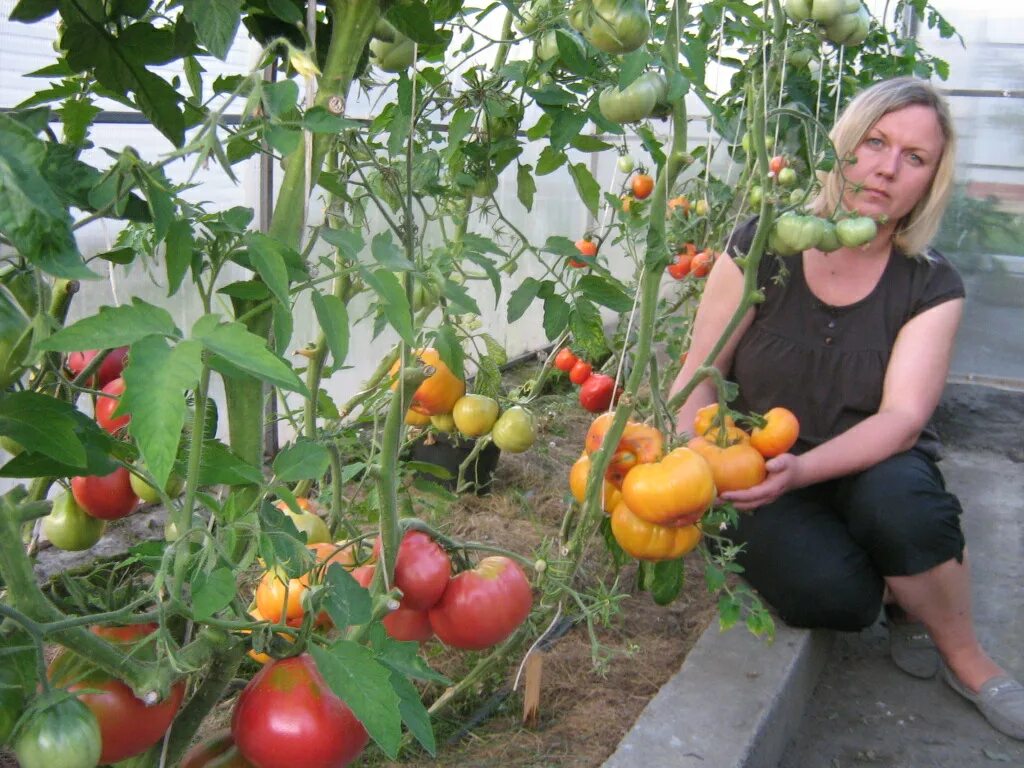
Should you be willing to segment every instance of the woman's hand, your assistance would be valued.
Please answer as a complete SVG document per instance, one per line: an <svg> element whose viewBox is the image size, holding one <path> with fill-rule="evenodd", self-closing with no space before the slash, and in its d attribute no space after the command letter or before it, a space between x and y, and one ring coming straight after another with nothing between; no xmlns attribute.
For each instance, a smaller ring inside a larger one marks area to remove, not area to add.
<svg viewBox="0 0 1024 768"><path fill-rule="evenodd" d="M732 503L739 511L750 511L773 501L785 493L801 486L800 471L800 456L787 453L768 460L765 465L768 472L766 479L757 485L745 490L727 492L721 495L720 499Z"/></svg>

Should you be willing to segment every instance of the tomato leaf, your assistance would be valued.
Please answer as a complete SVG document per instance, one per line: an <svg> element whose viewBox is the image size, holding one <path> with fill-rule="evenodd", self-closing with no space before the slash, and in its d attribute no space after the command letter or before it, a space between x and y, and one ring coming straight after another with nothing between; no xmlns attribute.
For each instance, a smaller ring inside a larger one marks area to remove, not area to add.
<svg viewBox="0 0 1024 768"><path fill-rule="evenodd" d="M578 348L582 357L588 360L601 360L608 354L608 348L604 333L604 325L600 312L590 301L584 298L580 298L574 304L569 319L569 325L571 329L574 341L574 348Z"/></svg>
<svg viewBox="0 0 1024 768"><path fill-rule="evenodd" d="M165 259L168 284L168 291L166 295L170 296L177 292L192 261L194 241L189 221L182 219L171 223L166 239Z"/></svg>
<svg viewBox="0 0 1024 768"><path fill-rule="evenodd" d="M411 308L404 288L399 280L391 271L384 269L379 269L375 271L362 270L362 275L367 284L376 292L380 300L379 304L383 313L387 320L403 340L411 346L415 346L415 335L412 323Z"/></svg>
<svg viewBox="0 0 1024 768"><path fill-rule="evenodd" d="M620 313L629 312L633 307L634 303L632 298L624 291L619 283L611 278L591 274L582 276L577 285L585 296L598 304Z"/></svg>
<svg viewBox="0 0 1024 768"><path fill-rule="evenodd" d="M391 231L383 231L376 235L371 242L371 253L373 257L381 266L394 271L409 271L415 269L415 265L406 258L404 251L394 244Z"/></svg>
<svg viewBox="0 0 1024 768"><path fill-rule="evenodd" d="M456 313L467 314L480 315L481 311L478 304L468 292L464 285L459 284L445 278L444 282L443 293L449 304L449 308Z"/></svg>
<svg viewBox="0 0 1024 768"><path fill-rule="evenodd" d="M183 0L185 18L194 25L197 36L207 51L220 60L224 61L235 37L241 17L241 0Z"/></svg>
<svg viewBox="0 0 1024 768"><path fill-rule="evenodd" d="M333 358L333 363L335 368L339 367L344 364L347 355L349 344L349 322L346 304L338 296L312 291L312 303L317 319Z"/></svg>
<svg viewBox="0 0 1024 768"><path fill-rule="evenodd" d="M536 298L543 283L532 277L527 277L518 287L512 291L507 304L507 320L510 324L522 317Z"/></svg>
<svg viewBox="0 0 1024 768"><path fill-rule="evenodd" d="M329 457L327 449L317 443L304 438L299 438L294 444L283 449L276 457L273 462L273 470L278 480L284 482L293 482L306 479L313 479L323 476L326 472L329 465Z"/></svg>
<svg viewBox="0 0 1024 768"><path fill-rule="evenodd" d="M21 391L0 398L0 433L16 441L25 449L42 454L62 463L81 468L86 466L86 450L76 435L74 409L70 404L52 397L29 391Z"/></svg>
<svg viewBox="0 0 1024 768"><path fill-rule="evenodd" d="M532 166L519 164L517 170L517 197L524 207L529 213L532 209L536 191L536 183L532 171Z"/></svg>
<svg viewBox="0 0 1024 768"><path fill-rule="evenodd" d="M191 580L191 589L193 613L197 620L202 621L211 617L231 604L237 590L234 576L230 568L222 567L214 570L208 574L202 571L195 572Z"/></svg>
<svg viewBox="0 0 1024 768"><path fill-rule="evenodd" d="M374 650L376 658L383 664L405 677L425 681L447 685L451 682L446 676L430 668L424 658L418 654L419 643L397 641L389 637L381 625L375 625L369 632L370 645Z"/></svg>
<svg viewBox="0 0 1024 768"><path fill-rule="evenodd" d="M436 741L432 728L430 715L421 700L419 691L409 680L393 670L390 674L390 682L400 700L399 709L402 720L416 739L432 757L436 756Z"/></svg>
<svg viewBox="0 0 1024 768"><path fill-rule="evenodd" d="M289 364L279 356L268 349L266 340L248 331L244 325L237 322L221 323L216 315L204 315L193 326L191 334L211 352L223 358L229 363L239 369L288 391L293 391L308 397L307 389Z"/></svg>
<svg viewBox="0 0 1024 768"><path fill-rule="evenodd" d="M461 379L465 377L464 364L464 351L455 330L451 325L445 324L440 327L434 335L434 342L441 360L455 376Z"/></svg>
<svg viewBox="0 0 1024 768"><path fill-rule="evenodd" d="M625 552L614 536L611 526L611 517L606 515L602 517L601 526L601 532L616 569L620 569L625 565L633 561L632 556Z"/></svg>
<svg viewBox="0 0 1024 768"><path fill-rule="evenodd" d="M405 2L393 4L388 7L385 17L398 31L417 43L431 45L443 43L445 39L436 32L432 15L427 6L414 0L406 0Z"/></svg>
<svg viewBox="0 0 1024 768"><path fill-rule="evenodd" d="M347 704L374 740L392 760L397 756L401 735L400 698L391 683L391 671L376 660L369 648L350 641L339 640L326 647L310 645L309 650L313 656L318 670L333 692Z"/></svg>
<svg viewBox="0 0 1024 768"><path fill-rule="evenodd" d="M737 599L727 594L722 594L719 598L717 607L719 614L719 626L722 631L728 630L735 625L741 614L741 605Z"/></svg>
<svg viewBox="0 0 1024 768"><path fill-rule="evenodd" d="M246 239L249 252L249 257L253 267L267 285L274 297L284 306L289 306L290 302L288 274L284 258L281 252L281 244L264 234L257 232L250 232Z"/></svg>
<svg viewBox="0 0 1024 768"><path fill-rule="evenodd" d="M38 350L65 352L108 348L133 344L150 335L177 337L181 335L169 313L164 309L154 306L135 297L132 304L115 307L101 307L96 315L91 315L61 330L39 343Z"/></svg>
<svg viewBox="0 0 1024 768"><path fill-rule="evenodd" d="M223 485L257 484L263 481L263 475L259 468L248 463L233 453L226 445L214 439L205 439L203 443L200 466L199 485Z"/></svg>
<svg viewBox="0 0 1024 768"><path fill-rule="evenodd" d="M597 216L601 192L601 188L587 167L584 163L569 164L569 170L581 199L593 215Z"/></svg>
<svg viewBox="0 0 1024 768"><path fill-rule="evenodd" d="M578 136L588 121L587 113L572 111L566 109L559 111L555 114L550 132L550 145L552 149L560 151L574 138Z"/></svg>
<svg viewBox="0 0 1024 768"><path fill-rule="evenodd" d="M552 147L546 146L541 151L537 164L537 175L542 176L552 173L566 163L567 157L564 153L560 152Z"/></svg>
<svg viewBox="0 0 1024 768"><path fill-rule="evenodd" d="M372 601L368 591L357 582L346 569L337 563L331 563L325 571L323 588L316 592L315 601L321 611L325 609L336 627L347 627L351 625L364 624L371 620L372 612Z"/></svg>
<svg viewBox="0 0 1024 768"><path fill-rule="evenodd" d="M624 89L645 71L651 60L650 56L647 52L645 46L628 54L623 57L619 74L618 85L619 90Z"/></svg>
<svg viewBox="0 0 1024 768"><path fill-rule="evenodd" d="M544 298L543 327L548 340L553 340L564 331L567 326L571 312L571 307L560 295L552 293Z"/></svg>
<svg viewBox="0 0 1024 768"><path fill-rule="evenodd" d="M260 553L268 568L280 567L288 578L295 578L309 571L313 563L313 555L305 545L305 534L299 532L291 518L272 504L264 500L259 509L259 517L261 530L259 547Z"/></svg>
<svg viewBox="0 0 1024 768"><path fill-rule="evenodd" d="M642 570L644 578L644 585L651 593L653 600L659 605L666 605L674 601L679 594L683 585L685 576L683 558L652 563L642 563Z"/></svg>
<svg viewBox="0 0 1024 768"><path fill-rule="evenodd" d="M186 404L184 390L196 388L202 370L201 345L195 341L183 341L171 349L162 337L150 336L133 344L123 376L126 386L115 414L131 413L128 430L135 441L146 465L159 487L165 486L175 461L180 437L186 418Z"/></svg>

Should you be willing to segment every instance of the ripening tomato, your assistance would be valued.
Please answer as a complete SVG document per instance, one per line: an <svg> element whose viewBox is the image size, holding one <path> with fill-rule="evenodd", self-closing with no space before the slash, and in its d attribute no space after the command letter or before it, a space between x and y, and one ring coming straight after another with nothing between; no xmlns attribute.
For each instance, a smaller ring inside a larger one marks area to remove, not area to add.
<svg viewBox="0 0 1024 768"><path fill-rule="evenodd" d="M589 454L585 453L573 464L569 474L569 482L570 490L575 500L581 504L585 501L586 487L589 476L591 462ZM610 514L621 497L621 491L605 477L602 492L602 507L606 513Z"/></svg>
<svg viewBox="0 0 1024 768"><path fill-rule="evenodd" d="M185 691L184 680L174 683L168 696L162 701L150 706L136 696L128 685L70 651L62 651L51 663L48 669L48 676L53 684L74 691L81 691L79 698L94 714L99 724L102 744L100 764L114 763L141 753L161 740L171 724L181 705ZM116 628L97 628L92 631L115 641L129 645L135 637L144 635L155 629L155 625L137 625L123 628L122 640L117 639ZM135 652L145 658L153 653L151 645Z"/></svg>
<svg viewBox="0 0 1024 768"><path fill-rule="evenodd" d="M623 214L631 214L632 206L634 199L631 195L625 194L620 196L621 210Z"/></svg>
<svg viewBox="0 0 1024 768"><path fill-rule="evenodd" d="M262 576L256 590L255 600L258 611L268 621L274 623L284 622L291 626L300 626L304 614L303 597L309 583L308 575L290 579L275 570L268 570Z"/></svg>
<svg viewBox="0 0 1024 768"><path fill-rule="evenodd" d="M774 407L764 414L765 425L760 427L755 427L750 436L750 444L766 458L771 458L787 452L795 443L799 434L799 423L795 415L787 409L782 407Z"/></svg>
<svg viewBox="0 0 1024 768"><path fill-rule="evenodd" d="M240 753L229 730L224 730L216 733L204 741L192 747L182 760L180 768L255 768L252 764Z"/></svg>
<svg viewBox="0 0 1024 768"><path fill-rule="evenodd" d="M631 182L631 190L634 197L639 200L645 199L653 192L654 180L649 174L641 173L633 176Z"/></svg>
<svg viewBox="0 0 1024 768"><path fill-rule="evenodd" d="M126 345L114 349L104 358L95 374L86 381L85 386L102 388L108 383L121 376L129 349ZM97 355L99 350L74 351L67 356L67 367L72 376L76 377L81 374Z"/></svg>
<svg viewBox="0 0 1024 768"><path fill-rule="evenodd" d="M677 280L682 280L690 272L693 258L697 255L696 246L692 243L686 243L683 250L676 254L674 261L668 265L667 270L672 277Z"/></svg>
<svg viewBox="0 0 1024 768"><path fill-rule="evenodd" d="M409 609L422 610L430 608L439 601L447 586L451 575L451 561L446 551L425 532L413 530L405 533L399 546L394 569L394 585L402 591L403 595L401 605ZM378 537L374 545L374 559L380 559L381 541Z"/></svg>
<svg viewBox="0 0 1024 768"><path fill-rule="evenodd" d="M578 360L569 372L569 378L572 383L577 385L581 385L592 375L592 365L586 361Z"/></svg>
<svg viewBox="0 0 1024 768"><path fill-rule="evenodd" d="M607 468L606 477L615 487L620 488L624 479L629 471L638 464L655 462L662 458L664 449L663 436L657 428L642 423L628 420ZM614 419L614 412L607 412L600 415L592 422L584 441L584 449L589 455L601 448L606 434Z"/></svg>
<svg viewBox="0 0 1024 768"><path fill-rule="evenodd" d="M577 356L567 347L560 349L555 357L554 362L554 367L561 371L568 373L578 360Z"/></svg>
<svg viewBox="0 0 1024 768"><path fill-rule="evenodd" d="M300 655L270 662L255 675L239 696L232 715L231 731L238 749L246 759L259 768L342 768L356 759L366 746L369 737L365 729L349 708L326 684L310 654Z"/></svg>
<svg viewBox="0 0 1024 768"><path fill-rule="evenodd" d="M669 199L667 203L667 214L671 215L673 211L678 210L684 217L689 215L691 206L689 200L684 196L682 195Z"/></svg>
<svg viewBox="0 0 1024 768"><path fill-rule="evenodd" d="M665 456L661 461L636 465L630 470L622 484L623 501L633 513L646 521L660 525L685 525L694 523L700 519L710 507L715 497L715 486L711 467L701 455L687 448L677 448Z"/></svg>
<svg viewBox="0 0 1024 768"><path fill-rule="evenodd" d="M429 610L430 622L437 637L447 645L464 650L481 650L492 646L508 638L528 617L533 602L529 580L516 562L504 556L490 556L482 559L475 569L464 571L452 578L440 602Z"/></svg>
<svg viewBox="0 0 1024 768"><path fill-rule="evenodd" d="M489 396L475 394L467 394L458 400L453 407L452 415L454 423L459 432L468 437L474 438L483 436L490 432L498 417L500 409L497 401Z"/></svg>
<svg viewBox="0 0 1024 768"><path fill-rule="evenodd" d="M383 617L382 623L388 635L395 640L404 641L426 642L432 638L434 633L429 618L429 610L419 610L405 607L401 605L396 609Z"/></svg>
<svg viewBox="0 0 1024 768"><path fill-rule="evenodd" d="M316 502L304 497L296 498L296 504L302 512L295 514L283 499L275 502L275 507L286 514L291 520L299 531L306 534L306 544L327 543L331 541L330 533L326 524L319 515L319 506Z"/></svg>
<svg viewBox="0 0 1024 768"><path fill-rule="evenodd" d="M614 378L605 374L592 374L581 386L579 393L579 402L584 409L592 413L599 413L606 410L615 403L624 390L620 387L616 389Z"/></svg>
<svg viewBox="0 0 1024 768"><path fill-rule="evenodd" d="M575 244L576 249L584 256L592 258L596 256L598 248L596 243L587 236L576 241ZM571 267L578 268L583 268L588 266L586 262L576 259L570 257L568 262Z"/></svg>
<svg viewBox="0 0 1024 768"><path fill-rule="evenodd" d="M654 562L677 559L696 547L701 538L701 533L697 525L668 526L655 524L647 521L632 512L624 501L620 501L612 512L611 529L614 537L623 550L637 559Z"/></svg>
<svg viewBox="0 0 1024 768"><path fill-rule="evenodd" d="M702 456L710 466L714 479L714 483L719 493L736 490L745 490L762 482L767 475L764 457L748 443L737 443L723 448L702 437L695 437L687 443L687 447Z"/></svg>
<svg viewBox="0 0 1024 768"><path fill-rule="evenodd" d="M513 406L502 413L492 428L491 437L494 443L500 450L512 453L520 453L529 449L533 444L536 438L536 426L533 414L523 406Z"/></svg>
<svg viewBox="0 0 1024 768"><path fill-rule="evenodd" d="M706 277L710 272L716 257L716 253L709 248L696 254L693 258L690 264L690 270L694 277L699 278Z"/></svg>
<svg viewBox="0 0 1024 768"><path fill-rule="evenodd" d="M409 426L416 427L424 427L432 423L432 415L424 414L411 409L408 409L404 418L404 423Z"/></svg>
<svg viewBox="0 0 1024 768"><path fill-rule="evenodd" d="M98 519L109 520L122 518L132 513L137 508L139 501L131 486L130 473L126 467L119 467L111 473L103 476L83 476L71 478L71 487L74 500L90 515Z"/></svg>
<svg viewBox="0 0 1024 768"><path fill-rule="evenodd" d="M127 414L116 416L112 415L120 403L120 397L126 388L123 378L117 377L102 387L101 392L105 393L97 397L95 415L97 424L108 433L113 434L129 423L131 417Z"/></svg>
<svg viewBox="0 0 1024 768"><path fill-rule="evenodd" d="M785 157L781 155L776 155L769 160L769 171L777 176L781 170L787 166L787 161Z"/></svg>
<svg viewBox="0 0 1024 768"><path fill-rule="evenodd" d="M418 414L428 416L436 414L450 413L456 401L465 394L465 381L454 375L441 359L436 349L432 348L416 349L414 353L422 364L434 368L434 373L423 381L413 395L410 410ZM399 360L389 370L389 376L394 376L399 370ZM392 391L396 390L398 383L397 378L391 385ZM429 419L424 422L416 426L425 426Z"/></svg>

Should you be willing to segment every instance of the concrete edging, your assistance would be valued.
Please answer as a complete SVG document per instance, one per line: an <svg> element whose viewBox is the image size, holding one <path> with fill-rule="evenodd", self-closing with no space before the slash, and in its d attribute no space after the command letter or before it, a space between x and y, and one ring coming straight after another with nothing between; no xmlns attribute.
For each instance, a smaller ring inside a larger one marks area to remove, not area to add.
<svg viewBox="0 0 1024 768"><path fill-rule="evenodd" d="M797 729L826 660L833 638L832 632L791 629L777 620L776 640L770 645L750 634L742 625L722 634L715 620L707 627L677 673L659 690L602 768L774 768Z"/></svg>

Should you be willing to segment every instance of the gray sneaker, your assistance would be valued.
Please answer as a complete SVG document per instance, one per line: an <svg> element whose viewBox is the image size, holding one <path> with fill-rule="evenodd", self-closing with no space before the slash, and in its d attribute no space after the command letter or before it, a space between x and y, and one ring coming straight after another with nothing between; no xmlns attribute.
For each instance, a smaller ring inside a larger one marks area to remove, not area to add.
<svg viewBox="0 0 1024 768"><path fill-rule="evenodd" d="M948 685L959 694L976 705L979 710L995 729L1012 738L1024 741L1024 685L1005 674L995 676L984 683L978 693L974 693L967 688L945 664L943 664L943 676Z"/></svg>
<svg viewBox="0 0 1024 768"><path fill-rule="evenodd" d="M898 668L911 676L922 679L930 679L938 672L941 662L941 658L935 645L923 624L919 622L910 622L900 617L903 613L886 606L886 621L889 631L889 647L890 657Z"/></svg>

